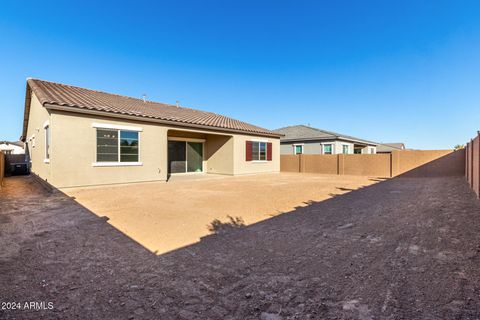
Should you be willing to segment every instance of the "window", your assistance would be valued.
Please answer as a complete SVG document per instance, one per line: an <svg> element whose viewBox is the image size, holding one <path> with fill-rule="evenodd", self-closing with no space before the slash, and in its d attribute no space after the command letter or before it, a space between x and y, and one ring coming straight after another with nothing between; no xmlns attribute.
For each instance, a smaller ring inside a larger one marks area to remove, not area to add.
<svg viewBox="0 0 480 320"><path fill-rule="evenodd" d="M294 145L294 153L297 154L303 154L303 145Z"/></svg>
<svg viewBox="0 0 480 320"><path fill-rule="evenodd" d="M370 154L375 154L375 148L370 148Z"/></svg>
<svg viewBox="0 0 480 320"><path fill-rule="evenodd" d="M138 133L139 132L113 129L105 129L97 128L97 162L139 162L139 137Z"/></svg>
<svg viewBox="0 0 480 320"><path fill-rule="evenodd" d="M48 124L44 127L45 133L45 159L47 163L50 158L50 142L51 136L50 131L50 127Z"/></svg>
<svg viewBox="0 0 480 320"><path fill-rule="evenodd" d="M343 154L348 154L349 152L349 146L347 145L342 145L342 148Z"/></svg>
<svg viewBox="0 0 480 320"><path fill-rule="evenodd" d="M267 143L265 142L259 142L253 141L252 144L252 160L255 161L266 161L267 159L266 155L267 151Z"/></svg>
<svg viewBox="0 0 480 320"><path fill-rule="evenodd" d="M332 144L324 144L323 147L323 154L332 154Z"/></svg>

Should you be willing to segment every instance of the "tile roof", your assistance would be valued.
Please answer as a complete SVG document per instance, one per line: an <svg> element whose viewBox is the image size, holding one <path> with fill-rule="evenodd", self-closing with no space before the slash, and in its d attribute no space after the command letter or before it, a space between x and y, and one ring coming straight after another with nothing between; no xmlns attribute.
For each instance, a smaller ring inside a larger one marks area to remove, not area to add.
<svg viewBox="0 0 480 320"><path fill-rule="evenodd" d="M164 121L181 126L187 126L204 127L208 129L223 129L227 131L236 131L246 133L279 137L278 134L266 129L224 116L219 114L166 104L114 94L67 85L58 83L35 79L27 79L28 85L35 94L42 105L54 105L64 107L73 111L81 109L97 111L135 117L155 119Z"/></svg>
<svg viewBox="0 0 480 320"><path fill-rule="evenodd" d="M367 144L373 145L377 145L378 143L346 135L312 127L304 125L293 125L295 126L290 126L273 130L274 132L285 135L281 139L281 141L291 141L314 140L335 140L340 139Z"/></svg>

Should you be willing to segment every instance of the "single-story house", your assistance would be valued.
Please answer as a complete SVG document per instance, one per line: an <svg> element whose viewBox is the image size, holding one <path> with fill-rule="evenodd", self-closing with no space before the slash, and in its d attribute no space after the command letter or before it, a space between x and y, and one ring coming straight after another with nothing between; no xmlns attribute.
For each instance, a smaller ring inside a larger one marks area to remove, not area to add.
<svg viewBox="0 0 480 320"><path fill-rule="evenodd" d="M394 151L400 151L405 150L405 144L403 143L382 143L377 146L377 153L390 153Z"/></svg>
<svg viewBox="0 0 480 320"><path fill-rule="evenodd" d="M375 154L378 143L350 136L308 126L304 125L295 125L274 130L272 131L283 135L280 140L280 151L282 155L307 154Z"/></svg>
<svg viewBox="0 0 480 320"><path fill-rule="evenodd" d="M21 141L12 142L6 141L0 141L0 151L3 151L4 154L24 154L25 152L24 147L24 143Z"/></svg>
<svg viewBox="0 0 480 320"><path fill-rule="evenodd" d="M77 87L35 79L27 79L22 141L26 143L31 160L31 171L55 187L68 187L156 181L167 181L171 174L200 174L209 173L231 175L280 172L280 134L218 114Z"/></svg>

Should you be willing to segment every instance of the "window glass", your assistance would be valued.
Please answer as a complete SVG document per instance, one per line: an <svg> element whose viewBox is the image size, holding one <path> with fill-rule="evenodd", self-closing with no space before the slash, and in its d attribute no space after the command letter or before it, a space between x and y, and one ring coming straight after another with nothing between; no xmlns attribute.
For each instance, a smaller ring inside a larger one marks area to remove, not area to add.
<svg viewBox="0 0 480 320"><path fill-rule="evenodd" d="M348 154L349 152L349 146L347 145L343 145L343 154Z"/></svg>
<svg viewBox="0 0 480 320"><path fill-rule="evenodd" d="M259 160L266 160L266 143L264 142L259 142L259 148L260 152L259 156Z"/></svg>
<svg viewBox="0 0 480 320"><path fill-rule="evenodd" d="M138 132L126 131L120 131L120 162L138 162L139 159L138 154Z"/></svg>
<svg viewBox="0 0 480 320"><path fill-rule="evenodd" d="M259 143L257 142L252 142L252 160L259 160L259 154L260 152L259 147Z"/></svg>
<svg viewBox="0 0 480 320"><path fill-rule="evenodd" d="M97 162L118 162L118 130L97 129Z"/></svg>
<svg viewBox="0 0 480 320"><path fill-rule="evenodd" d="M302 154L303 152L303 146L301 145L296 145L295 148L295 154Z"/></svg>
<svg viewBox="0 0 480 320"><path fill-rule="evenodd" d="M327 144L323 145L324 154L332 154L332 145L330 144Z"/></svg>
<svg viewBox="0 0 480 320"><path fill-rule="evenodd" d="M45 159L49 159L50 157L49 158L50 138L50 128L51 127L47 126L45 128Z"/></svg>

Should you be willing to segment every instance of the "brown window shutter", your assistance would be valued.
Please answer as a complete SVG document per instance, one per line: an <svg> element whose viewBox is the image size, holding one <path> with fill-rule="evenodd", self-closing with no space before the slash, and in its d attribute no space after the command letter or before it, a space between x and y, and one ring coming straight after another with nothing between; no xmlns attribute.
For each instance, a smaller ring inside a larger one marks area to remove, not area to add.
<svg viewBox="0 0 480 320"><path fill-rule="evenodd" d="M272 143L268 142L270 143L267 143L267 161L272 161Z"/></svg>
<svg viewBox="0 0 480 320"><path fill-rule="evenodd" d="M246 141L246 161L252 161L252 142L250 141Z"/></svg>

